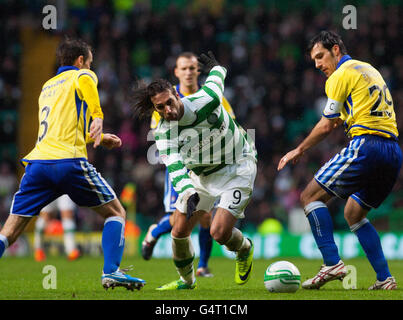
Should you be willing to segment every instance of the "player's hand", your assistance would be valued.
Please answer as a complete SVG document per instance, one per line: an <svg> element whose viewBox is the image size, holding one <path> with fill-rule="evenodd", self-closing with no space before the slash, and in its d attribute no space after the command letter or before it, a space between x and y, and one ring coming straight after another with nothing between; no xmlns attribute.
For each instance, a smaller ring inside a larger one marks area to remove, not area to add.
<svg viewBox="0 0 403 320"><path fill-rule="evenodd" d="M288 162L292 161L293 164L296 164L301 157L304 153L302 152L298 149L294 149L281 158L280 162L279 162L277 170L279 171L283 169Z"/></svg>
<svg viewBox="0 0 403 320"><path fill-rule="evenodd" d="M101 136L103 128L103 119L99 118L94 118L91 124L90 129L90 137L95 141L93 145L94 148L98 147L100 145L101 141Z"/></svg>
<svg viewBox="0 0 403 320"><path fill-rule="evenodd" d="M200 200L200 198L197 192L190 196L187 202L187 220L189 220L193 215L194 211L195 211L198 204Z"/></svg>
<svg viewBox="0 0 403 320"><path fill-rule="evenodd" d="M214 54L211 52L213 51L208 51L208 55L202 53L198 58L199 69L205 72L205 73L209 73L212 68L219 65L218 61L216 60Z"/></svg>
<svg viewBox="0 0 403 320"><path fill-rule="evenodd" d="M106 149L111 149L119 147L121 147L122 143L121 139L117 136L113 134L105 133L101 142L101 144L102 146L108 148Z"/></svg>

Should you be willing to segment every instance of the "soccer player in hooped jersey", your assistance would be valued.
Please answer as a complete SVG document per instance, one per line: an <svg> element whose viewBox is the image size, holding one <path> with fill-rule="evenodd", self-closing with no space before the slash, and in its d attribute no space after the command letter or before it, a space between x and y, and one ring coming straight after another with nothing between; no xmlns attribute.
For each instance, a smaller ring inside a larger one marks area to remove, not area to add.
<svg viewBox="0 0 403 320"><path fill-rule="evenodd" d="M98 78L90 69L93 57L90 46L80 40L66 39L58 46L57 55L60 65L56 75L44 84L39 99L39 129L37 142L33 150L20 161L25 167L25 173L21 180L20 187L14 197L10 210L10 214L0 233L0 258L6 248L16 240L33 217L37 215L43 207L65 193L79 206L90 207L105 219L102 237L102 246L104 254L104 263L101 281L104 288L123 286L130 290L139 289L145 285L144 280L127 275L124 269L119 268L124 248L124 230L126 213L113 190L92 165L88 162L86 144L93 143L94 149L100 145L109 149L122 146L120 138L112 134L103 133L103 114L100 104L97 88Z"/></svg>
<svg viewBox="0 0 403 320"><path fill-rule="evenodd" d="M166 214L157 224L152 224L149 229L142 244L142 255L145 260L150 260L153 250L160 236L171 231L174 223L174 216L175 206L178 196L169 178L168 169L166 169L164 189L164 206ZM175 88L180 98L196 93L201 87L198 81L199 72L197 56L191 52L183 52L177 57L174 72L179 81ZM213 275L208 267L208 262L212 248L212 239L210 233L210 227L212 216L212 212L204 214L200 218L199 242L200 252L200 258L196 274L197 276L208 277L212 277ZM158 112L154 111L152 115L151 124L151 129L155 129L161 118ZM223 107L229 113L232 118L235 118L232 108L223 95L222 101Z"/></svg>
<svg viewBox="0 0 403 320"><path fill-rule="evenodd" d="M202 54L199 59L202 69L209 74L205 83L195 94L180 98L176 91L168 81L161 79L156 80L147 86L142 85L133 91L133 105L135 114L140 117L150 115L155 109L162 118L155 132L156 143L162 160L168 169L170 178L179 198L176 203L175 222L171 231L173 258L180 279L157 288L159 290L193 289L197 286L193 267L194 253L190 235L201 214L212 211L216 199L220 199L216 213L212 221L210 232L214 240L236 254L235 282L242 285L248 281L251 275L253 258L253 244L251 240L243 236L242 232L234 227L237 220L244 217L244 211L250 199L256 174L256 152L244 133L222 106L222 101L226 69L219 65L210 51L209 56Z"/></svg>
<svg viewBox="0 0 403 320"><path fill-rule="evenodd" d="M312 232L323 257L324 263L317 275L303 283L302 287L308 289L318 289L329 281L343 278L346 274L346 269L340 257L333 236L333 225L326 203L334 196L347 200L344 211L344 215L351 231L355 233L368 259L376 273L377 281L368 289L373 290L392 290L397 288L396 280L392 277L382 249L378 233L366 217L370 209L379 207L392 189L398 176L402 162L402 152L397 142L398 134L396 119L392 98L388 88L380 73L370 64L353 59L348 54L340 36L333 32L323 31L311 40L308 50L317 67L328 77L325 89L328 99L322 117L305 140L299 146L282 157L278 166L279 171L289 162L296 163L303 154L325 138L333 130L343 124L346 134L352 139L350 143L323 166L301 194L301 202L311 227Z"/></svg>

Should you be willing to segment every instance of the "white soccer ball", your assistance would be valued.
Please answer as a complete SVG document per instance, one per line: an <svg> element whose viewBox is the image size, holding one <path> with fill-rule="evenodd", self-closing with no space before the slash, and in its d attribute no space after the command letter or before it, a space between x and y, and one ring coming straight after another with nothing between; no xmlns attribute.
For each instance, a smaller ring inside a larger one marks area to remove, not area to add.
<svg viewBox="0 0 403 320"><path fill-rule="evenodd" d="M265 272L264 279L264 284L266 288L269 292L282 293L293 293L297 291L300 286L301 280L301 276L299 271L297 267L293 264L287 261L280 261L270 264Z"/></svg>

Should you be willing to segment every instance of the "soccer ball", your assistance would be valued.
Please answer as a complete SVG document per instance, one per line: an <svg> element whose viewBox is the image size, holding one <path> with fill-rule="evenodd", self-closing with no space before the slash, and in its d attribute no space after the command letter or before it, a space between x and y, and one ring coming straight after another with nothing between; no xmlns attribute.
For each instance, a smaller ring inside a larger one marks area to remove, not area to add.
<svg viewBox="0 0 403 320"><path fill-rule="evenodd" d="M282 293L293 293L297 291L299 287L301 282L301 278L300 273L297 267L293 264L287 261L278 261L268 266L265 273L264 278L264 284L266 288L269 292Z"/></svg>

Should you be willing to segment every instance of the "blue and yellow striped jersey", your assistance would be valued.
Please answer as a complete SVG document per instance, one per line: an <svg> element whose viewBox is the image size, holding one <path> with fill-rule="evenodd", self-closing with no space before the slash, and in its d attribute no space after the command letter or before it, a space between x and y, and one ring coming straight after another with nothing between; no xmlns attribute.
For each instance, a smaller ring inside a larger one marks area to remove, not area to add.
<svg viewBox="0 0 403 320"><path fill-rule="evenodd" d="M157 126L161 118L161 117L157 111L154 111L152 115L150 127L151 129L155 129ZM225 97L222 98L222 103L224 108L229 114L233 119L235 119L235 115L231 106ZM182 98L189 95L190 94L184 94L180 91L180 87L179 84L175 86L174 86L180 97L181 98Z"/></svg>
<svg viewBox="0 0 403 320"><path fill-rule="evenodd" d="M325 91L329 99L328 104L322 115L328 118L340 117L344 122L346 134L350 137L366 134L372 134L397 139L398 135L396 116L390 91L381 75L374 67L367 63L353 59L349 56L345 54L340 61L335 72L327 79Z"/></svg>
<svg viewBox="0 0 403 320"><path fill-rule="evenodd" d="M96 88L98 81L97 77L94 72L88 69L79 69L73 66L65 66L59 68L57 74L43 85L41 93L39 97L39 126L38 139L34 148L27 156L22 159L24 166L27 162L38 161L44 161L78 158L87 158L87 153L86 144L92 140L88 135L90 118L103 118L103 114L100 106L98 92Z"/></svg>

